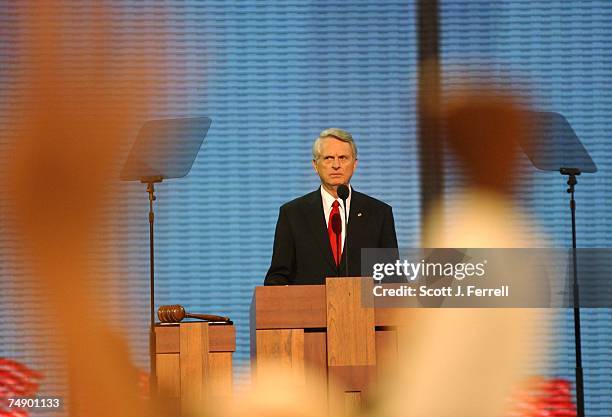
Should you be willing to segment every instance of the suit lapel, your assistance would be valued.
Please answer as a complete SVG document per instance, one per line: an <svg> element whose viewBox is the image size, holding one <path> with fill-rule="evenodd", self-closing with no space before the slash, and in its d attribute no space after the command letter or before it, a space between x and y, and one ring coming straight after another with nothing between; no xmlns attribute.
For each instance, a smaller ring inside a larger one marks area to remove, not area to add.
<svg viewBox="0 0 612 417"><path fill-rule="evenodd" d="M325 220L320 189L312 193L308 203L310 207L306 211L306 217L311 231L327 263L335 270L337 269L333 256L329 241L329 237Z"/></svg>
<svg viewBox="0 0 612 417"><path fill-rule="evenodd" d="M368 218L365 201L360 193L356 192L352 187L352 192L348 220L347 233L342 254L340 267L341 275L345 275L345 256L347 245L349 250L351 253L356 250L361 251L361 234L364 225Z"/></svg>

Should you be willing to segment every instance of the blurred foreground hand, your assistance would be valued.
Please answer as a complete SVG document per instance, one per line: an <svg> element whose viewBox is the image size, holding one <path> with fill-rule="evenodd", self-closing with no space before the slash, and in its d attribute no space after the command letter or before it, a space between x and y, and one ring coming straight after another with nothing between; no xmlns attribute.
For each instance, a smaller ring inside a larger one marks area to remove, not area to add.
<svg viewBox="0 0 612 417"><path fill-rule="evenodd" d="M15 48L17 66L8 68L4 75L20 82L19 97L12 97L12 104L2 118L8 122L3 131L3 141L11 155L6 178L8 214L3 224L32 272L32 282L45 293L45 306L28 306L28 299L22 299L24 309L41 307L51 313L37 316L53 329L60 346L65 346L64 359L68 374L68 412L70 416L131 417L151 415L137 396L137 372L130 360L127 343L106 321L102 313L106 306L98 304L92 283L102 281L91 272L91 261L110 256L111 251L101 245L99 236L109 231L102 228L112 221L112 214L101 210L105 202L121 197L111 193L118 160L124 158L120 151L131 137L135 123L141 123L147 97L147 61L144 55L124 54L131 40L121 39L113 31L112 12L103 4L89 3L76 10L70 2L44 1L20 9L30 11L17 15L19 30L14 35L19 38ZM126 77L124 63L130 59L127 70L139 76ZM58 395L46 391L43 395Z"/></svg>

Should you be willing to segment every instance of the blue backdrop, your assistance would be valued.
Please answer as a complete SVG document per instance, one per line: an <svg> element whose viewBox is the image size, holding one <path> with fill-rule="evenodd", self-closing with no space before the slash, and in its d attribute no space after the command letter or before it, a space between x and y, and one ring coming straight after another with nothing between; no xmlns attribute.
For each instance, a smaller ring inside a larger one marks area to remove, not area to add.
<svg viewBox="0 0 612 417"><path fill-rule="evenodd" d="M352 132L358 144L360 165L352 182L356 188L393 205L399 242L404 247L418 246L420 233L419 168L416 143L416 11L414 1L249 1L235 2L211 1L125 2L113 6L118 24L112 29L126 36L141 36L144 47L165 54L166 89L160 102L152 103L150 118L208 115L214 123L188 177L159 184L156 212L157 305L180 303L191 311L229 315L238 325L236 364L246 365L249 353L248 310L254 286L261 284L269 263L275 223L280 204L318 187L318 180L310 165L310 145L321 129L338 126ZM612 196L612 148L608 126L612 113L612 3L605 1L445 1L441 1L441 60L444 84L486 73L510 74L517 87L529 86L542 109L564 113L600 167L598 175L580 177L578 188L579 246L606 247L612 243L612 211L607 203ZM107 273L124 278L117 286L100 292L100 298L115 312L121 304L133 320L124 322L118 312L108 318L130 334L135 359L145 368L147 361L148 291L147 202L143 186L137 184L125 184L127 199L105 202L123 215L109 227L116 229L116 240L109 242L119 260L114 268L100 267L101 283ZM595 416L612 416L612 315L610 310L584 311L584 347L588 411ZM570 245L565 186L559 175L537 174L522 201L559 247ZM0 356L14 357L59 377L63 373L31 341L53 330L40 328L18 318L0 322L0 337L12 342L0 345ZM24 294L36 295L36 290L19 283L19 276L28 272L10 263L10 239L0 241L3 250L0 286L1 309L12 309ZM543 336L554 339L552 373L572 379L573 353L569 316L560 314L554 332ZM0 59L12 66L10 46L2 45ZM88 8L75 8L70 19L76 21ZM8 86L11 81L0 77L0 86Z"/></svg>

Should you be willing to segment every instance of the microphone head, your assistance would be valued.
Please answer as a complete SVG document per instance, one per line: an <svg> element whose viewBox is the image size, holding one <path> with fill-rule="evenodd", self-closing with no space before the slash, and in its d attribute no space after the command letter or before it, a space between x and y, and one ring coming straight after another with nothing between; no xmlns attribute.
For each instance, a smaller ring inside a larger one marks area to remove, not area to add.
<svg viewBox="0 0 612 417"><path fill-rule="evenodd" d="M342 184L337 187L337 193L338 197L344 201L349 197L349 189L347 185L343 184Z"/></svg>

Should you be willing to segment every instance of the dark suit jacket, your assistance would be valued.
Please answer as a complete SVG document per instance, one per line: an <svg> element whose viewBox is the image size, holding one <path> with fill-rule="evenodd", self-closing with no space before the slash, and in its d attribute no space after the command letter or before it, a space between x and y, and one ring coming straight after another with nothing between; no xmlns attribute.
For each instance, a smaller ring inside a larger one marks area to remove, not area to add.
<svg viewBox="0 0 612 417"><path fill-rule="evenodd" d="M397 242L392 209L389 205L352 189L347 235L339 269L335 264L329 240L324 214L320 189L285 204L281 206L276 227L271 265L265 279L265 285L293 285L324 284L326 277L346 276L345 258L348 245L348 276L361 276L361 248L397 248Z"/></svg>

